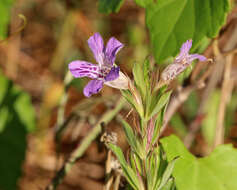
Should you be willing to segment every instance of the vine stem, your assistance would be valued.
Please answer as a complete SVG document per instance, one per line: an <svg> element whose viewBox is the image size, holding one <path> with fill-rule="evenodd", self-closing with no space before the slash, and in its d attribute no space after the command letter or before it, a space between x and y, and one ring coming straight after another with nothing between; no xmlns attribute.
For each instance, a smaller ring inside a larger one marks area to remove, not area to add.
<svg viewBox="0 0 237 190"><path fill-rule="evenodd" d="M108 110L101 118L93 128L87 136L83 139L81 143L72 153L69 159L68 160L61 168L56 174L54 178L53 178L51 182L46 188L46 190L55 190L60 183L61 185L62 180L71 169L75 162L82 156L93 140L97 138L97 137L100 133L102 129L101 128L101 124L102 122L106 124L108 124L117 114L123 107L126 101L125 100L123 97L121 97L113 110Z"/></svg>

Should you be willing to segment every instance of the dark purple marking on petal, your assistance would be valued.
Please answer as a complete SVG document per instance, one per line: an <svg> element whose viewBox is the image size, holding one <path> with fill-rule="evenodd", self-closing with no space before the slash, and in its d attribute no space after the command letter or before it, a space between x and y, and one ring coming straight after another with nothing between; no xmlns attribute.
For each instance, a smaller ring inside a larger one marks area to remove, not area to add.
<svg viewBox="0 0 237 190"><path fill-rule="evenodd" d="M99 64L99 65L103 65L104 57L104 44L103 39L99 33L96 33L88 39L88 44L90 48L93 53L96 60Z"/></svg>
<svg viewBox="0 0 237 190"><path fill-rule="evenodd" d="M103 84L104 82L100 80L91 80L84 88L83 92L86 97L90 97L92 94L96 94L96 93L100 92L101 88L102 90Z"/></svg>
<svg viewBox="0 0 237 190"><path fill-rule="evenodd" d="M111 37L108 42L106 46L105 53L105 63L111 65L113 65L116 58L116 55L121 48L123 48L124 45L114 37Z"/></svg>
<svg viewBox="0 0 237 190"><path fill-rule="evenodd" d="M79 61L74 61L72 62L68 65L69 69L74 77L78 78L85 77L93 78L93 79L97 78L100 74L100 70L99 66L95 65L85 61L81 61L77 60Z"/></svg>
<svg viewBox="0 0 237 190"><path fill-rule="evenodd" d="M118 78L119 77L119 73L120 69L119 67L112 67L110 71L105 77L105 79L104 77L105 81L112 81Z"/></svg>

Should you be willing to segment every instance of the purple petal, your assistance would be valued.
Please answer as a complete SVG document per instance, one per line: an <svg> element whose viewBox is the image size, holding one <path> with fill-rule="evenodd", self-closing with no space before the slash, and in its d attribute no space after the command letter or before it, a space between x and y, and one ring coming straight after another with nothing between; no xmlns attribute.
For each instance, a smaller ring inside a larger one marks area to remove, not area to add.
<svg viewBox="0 0 237 190"><path fill-rule="evenodd" d="M192 40L188 40L184 43L183 44L181 48L180 47L180 52L178 56L176 58L177 61L181 61L183 59L188 55L189 51L192 46Z"/></svg>
<svg viewBox="0 0 237 190"><path fill-rule="evenodd" d="M191 50L192 44L192 40L188 40L184 43L183 44L181 48L180 47L180 52L185 53L185 54L189 53L190 48Z"/></svg>
<svg viewBox="0 0 237 190"><path fill-rule="evenodd" d="M109 73L106 75L105 80L106 81L111 81L117 79L119 77L119 73L120 69L119 67L112 67Z"/></svg>
<svg viewBox="0 0 237 190"><path fill-rule="evenodd" d="M99 80L91 80L84 88L83 92L86 97L90 97L92 94L96 94L97 93L102 89L103 85L103 81Z"/></svg>
<svg viewBox="0 0 237 190"><path fill-rule="evenodd" d="M189 56L189 62L191 62L196 59L199 59L199 61L205 61L208 59L206 57L198 54L192 54L190 55Z"/></svg>
<svg viewBox="0 0 237 190"><path fill-rule="evenodd" d="M77 60L72 62L68 65L69 69L74 77L79 78L84 77L88 77L93 79L98 78L98 77L100 74L100 70L99 66L89 63L89 62Z"/></svg>
<svg viewBox="0 0 237 190"><path fill-rule="evenodd" d="M116 38L112 37L111 37L108 42L106 46L105 54L105 58L106 64L113 65L114 61L115 61L116 55L118 52L124 45L119 41Z"/></svg>
<svg viewBox="0 0 237 190"><path fill-rule="evenodd" d="M99 64L99 65L103 65L104 55L104 43L102 38L100 34L98 33L96 33L88 39L88 44L90 48L93 53L96 60Z"/></svg>

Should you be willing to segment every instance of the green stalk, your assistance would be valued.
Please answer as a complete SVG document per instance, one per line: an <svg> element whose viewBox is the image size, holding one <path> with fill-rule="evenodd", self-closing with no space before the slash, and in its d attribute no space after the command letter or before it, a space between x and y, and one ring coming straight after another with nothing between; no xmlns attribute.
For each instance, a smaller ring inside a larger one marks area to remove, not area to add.
<svg viewBox="0 0 237 190"><path fill-rule="evenodd" d="M77 149L73 152L68 160L56 174L56 175L52 180L50 184L46 187L46 190L55 190L60 183L61 185L62 180L71 169L74 163L82 156L93 140L95 140L100 133L101 131L101 124L102 122L106 124L108 124L118 113L123 107L125 103L125 99L122 97L121 97L114 109L110 110L107 111L101 118L93 128L89 134L83 139L80 145Z"/></svg>

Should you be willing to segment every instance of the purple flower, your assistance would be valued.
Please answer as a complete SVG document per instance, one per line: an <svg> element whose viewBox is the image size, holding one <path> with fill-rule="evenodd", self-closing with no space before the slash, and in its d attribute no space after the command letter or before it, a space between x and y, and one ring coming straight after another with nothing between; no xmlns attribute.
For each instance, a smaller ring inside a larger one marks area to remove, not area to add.
<svg viewBox="0 0 237 190"><path fill-rule="evenodd" d="M104 83L110 85L110 82L114 82L119 79L118 78L121 72L119 67L115 65L115 61L116 55L118 52L123 46L123 44L113 37L110 38L105 48L103 40L99 33L96 33L88 39L88 44L90 48L94 55L95 60L97 61L98 65L95 65L91 63L84 61L77 60L70 63L69 65L69 69L74 77L78 78L83 77L88 77L92 79L85 87L83 91L83 92L86 97L90 97L93 94L95 94L99 92L102 88Z"/></svg>
<svg viewBox="0 0 237 190"><path fill-rule="evenodd" d="M163 71L161 75L161 79L164 81L168 81L172 80L178 75L182 72L189 66L190 66L193 60L198 59L200 60L198 61L204 61L208 60L204 56L197 54L189 54L189 51L192 46L192 40L187 40L182 46L180 49L180 52L178 56L177 55L173 63L166 67L164 71Z"/></svg>

